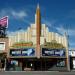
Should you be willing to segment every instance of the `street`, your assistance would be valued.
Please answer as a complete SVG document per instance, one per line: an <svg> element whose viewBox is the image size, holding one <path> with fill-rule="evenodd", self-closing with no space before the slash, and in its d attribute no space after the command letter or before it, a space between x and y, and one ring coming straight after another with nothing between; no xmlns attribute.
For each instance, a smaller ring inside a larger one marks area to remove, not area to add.
<svg viewBox="0 0 75 75"><path fill-rule="evenodd" d="M56 72L52 71L30 71L24 72L26 71L22 72L16 72L18 71L14 72L13 71L11 72L0 72L0 75L75 75L75 72L60 72L54 71Z"/></svg>

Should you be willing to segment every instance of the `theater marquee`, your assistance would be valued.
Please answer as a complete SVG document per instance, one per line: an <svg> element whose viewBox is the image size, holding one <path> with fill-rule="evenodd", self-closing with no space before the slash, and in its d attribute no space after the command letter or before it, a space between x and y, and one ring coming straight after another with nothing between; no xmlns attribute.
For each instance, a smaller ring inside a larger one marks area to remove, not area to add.
<svg viewBox="0 0 75 75"><path fill-rule="evenodd" d="M24 49L11 49L10 52L10 56L35 56L35 49L33 48L26 48Z"/></svg>
<svg viewBox="0 0 75 75"><path fill-rule="evenodd" d="M65 51L67 50L63 49L52 49L42 48L42 56L65 56Z"/></svg>

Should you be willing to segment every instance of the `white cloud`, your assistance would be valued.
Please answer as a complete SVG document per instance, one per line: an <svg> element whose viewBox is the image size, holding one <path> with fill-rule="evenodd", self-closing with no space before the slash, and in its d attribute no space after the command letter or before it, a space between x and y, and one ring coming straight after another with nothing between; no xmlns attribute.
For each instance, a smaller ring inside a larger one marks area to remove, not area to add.
<svg viewBox="0 0 75 75"><path fill-rule="evenodd" d="M25 11L21 11L17 12L16 11L12 11L11 14L13 17L18 18L23 18L27 16L27 13Z"/></svg>
<svg viewBox="0 0 75 75"><path fill-rule="evenodd" d="M3 16L8 16L10 20L11 18L13 20L14 19L15 20L16 19L28 24L32 23L30 22L31 21L24 18L27 17L28 14L27 13L25 10L18 10L18 11L10 8L8 9L4 9L0 10L0 18L5 17Z"/></svg>
<svg viewBox="0 0 75 75"><path fill-rule="evenodd" d="M42 17L42 21L49 27L53 26L52 25L51 22L50 22L47 20L43 18Z"/></svg>
<svg viewBox="0 0 75 75"><path fill-rule="evenodd" d="M42 16L42 21L45 25L46 23L46 26L48 26L50 30L52 27L53 30L56 29L54 25L55 24L57 20L50 20L50 21L46 19L43 17Z"/></svg>
<svg viewBox="0 0 75 75"><path fill-rule="evenodd" d="M7 35L8 37L11 36L16 35L16 33L21 32L26 32L28 30L20 29L16 31L7 31Z"/></svg>
<svg viewBox="0 0 75 75"><path fill-rule="evenodd" d="M66 31L61 24L60 27L57 27L55 28L59 33L64 34Z"/></svg>
<svg viewBox="0 0 75 75"><path fill-rule="evenodd" d="M61 26L62 27L56 27L57 31L62 34L65 34L63 33L67 32L69 36L75 36L75 30L73 29L66 29Z"/></svg>
<svg viewBox="0 0 75 75"><path fill-rule="evenodd" d="M75 30L73 29L69 29L68 32L70 36L75 36Z"/></svg>
<svg viewBox="0 0 75 75"><path fill-rule="evenodd" d="M9 16L10 18L21 19L27 16L27 14L25 10L19 10L19 11L12 9L8 8L10 9L4 9L0 10L0 18L4 16Z"/></svg>

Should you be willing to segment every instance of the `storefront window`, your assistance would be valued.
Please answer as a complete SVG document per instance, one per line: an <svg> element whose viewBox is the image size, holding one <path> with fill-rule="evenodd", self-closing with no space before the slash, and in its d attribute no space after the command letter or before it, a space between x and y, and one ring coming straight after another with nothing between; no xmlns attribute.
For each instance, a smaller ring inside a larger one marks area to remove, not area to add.
<svg viewBox="0 0 75 75"><path fill-rule="evenodd" d="M55 66L60 67L65 67L65 60L58 60L57 63L57 65Z"/></svg>

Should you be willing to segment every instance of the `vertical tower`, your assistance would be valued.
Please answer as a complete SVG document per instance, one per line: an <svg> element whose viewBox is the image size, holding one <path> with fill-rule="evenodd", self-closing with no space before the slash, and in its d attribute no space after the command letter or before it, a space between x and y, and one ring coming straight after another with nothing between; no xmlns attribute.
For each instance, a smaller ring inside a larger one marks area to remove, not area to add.
<svg viewBox="0 0 75 75"><path fill-rule="evenodd" d="M41 29L41 18L40 11L39 4L37 5L36 14L36 47L37 57L40 58L40 41Z"/></svg>
<svg viewBox="0 0 75 75"><path fill-rule="evenodd" d="M41 29L41 18L40 11L39 4L37 5L36 14L36 29L37 41L36 40L38 46L38 43L40 46L40 41Z"/></svg>
<svg viewBox="0 0 75 75"><path fill-rule="evenodd" d="M69 45L68 38L68 33L66 31L64 35L66 39L65 41L66 43L66 58L67 70L70 71L70 63L69 54L69 50L68 52L69 48L68 43Z"/></svg>

